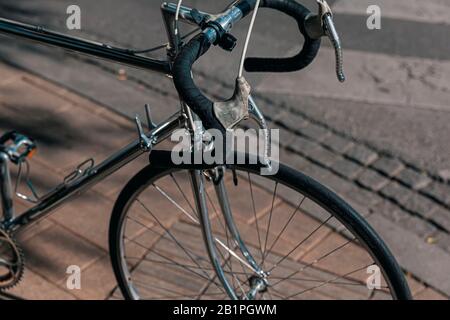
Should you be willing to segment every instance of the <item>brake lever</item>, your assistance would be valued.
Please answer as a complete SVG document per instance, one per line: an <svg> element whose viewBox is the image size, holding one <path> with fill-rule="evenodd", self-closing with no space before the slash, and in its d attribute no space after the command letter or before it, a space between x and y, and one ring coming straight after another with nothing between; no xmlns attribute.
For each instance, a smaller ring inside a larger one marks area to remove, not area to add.
<svg viewBox="0 0 450 320"><path fill-rule="evenodd" d="M346 79L343 69L343 55L341 41L334 24L332 11L326 0L317 0L319 11L318 15L311 15L311 17L307 18L306 25L306 30L308 34L311 38L317 39L323 36L327 36L330 40L333 46L335 52L336 64L336 73L337 77L340 82L344 82Z"/></svg>
<svg viewBox="0 0 450 320"><path fill-rule="evenodd" d="M331 9L325 0L317 0L320 8L319 12L323 22L322 27L325 33L330 40L333 46L335 51L336 65L336 73L337 77L340 82L344 82L346 80L345 75L343 69L343 55L341 43L339 36L335 27L333 19L333 15Z"/></svg>

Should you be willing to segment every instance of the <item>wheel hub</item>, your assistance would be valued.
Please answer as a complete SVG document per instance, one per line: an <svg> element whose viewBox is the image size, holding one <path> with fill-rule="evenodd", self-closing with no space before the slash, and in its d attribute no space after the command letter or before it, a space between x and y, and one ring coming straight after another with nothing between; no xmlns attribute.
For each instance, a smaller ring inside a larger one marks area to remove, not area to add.
<svg viewBox="0 0 450 320"><path fill-rule="evenodd" d="M247 293L247 297L250 301L255 299L257 294L267 292L269 284L267 280L267 278L263 277L255 276L251 276L249 279L250 288L251 288L248 294Z"/></svg>

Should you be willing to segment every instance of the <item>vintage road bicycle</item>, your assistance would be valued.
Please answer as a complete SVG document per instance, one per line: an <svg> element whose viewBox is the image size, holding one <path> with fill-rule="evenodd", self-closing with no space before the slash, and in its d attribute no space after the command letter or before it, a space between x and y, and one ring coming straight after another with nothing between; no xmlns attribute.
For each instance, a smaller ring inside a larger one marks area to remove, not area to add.
<svg viewBox="0 0 450 320"><path fill-rule="evenodd" d="M111 261L120 291L126 299L373 299L410 299L411 295L403 273L387 246L361 215L334 193L313 179L285 165L276 163L277 173L262 176L262 170L276 167L270 155L266 121L250 92L250 86L241 73L243 68L249 72L289 72L303 69L313 61L319 50L322 36L330 39L336 55L336 72L339 81L344 81L341 44L334 25L331 9L324 0L318 0L318 13L314 14L301 4L290 0L236 0L219 14L211 14L183 6L181 0L177 3L162 3L161 10L168 36L168 43L155 49L166 48L168 60L162 61L148 56L152 49L140 51L115 47L50 31L44 28L0 18L0 32L127 65L157 72L172 78L180 98L180 111L156 126L151 120L150 109L146 107L148 128L136 117L138 139L97 165L92 159L84 162L51 191L44 195L38 195L29 177L29 157L37 149L33 139L17 132L6 133L0 139L0 185L3 215L0 221L0 291L13 287L21 279L24 269L24 255L15 235L42 218L145 153L149 155L149 165L136 174L123 189L116 202L110 220L109 242ZM190 158L196 151L218 154L222 150L206 132L215 128L225 135L250 117L265 134L263 156L253 163L250 155L244 154L244 164L205 161L174 164L171 152L154 148L180 128L189 133L192 140L190 148L184 151ZM228 100L213 102L199 90L193 79L192 65L215 45L231 52L238 41L230 32L233 26L248 15L252 16L233 97ZM297 55L285 58L244 58L258 8L273 9L295 20L304 39L303 46ZM34 205L20 215L14 211L14 195ZM378 285L368 286L368 269L380 271ZM181 37L179 22L195 25L195 30ZM320 240L331 234L336 238L319 250ZM10 172L11 166L19 166L15 184ZM29 187L28 195L18 192L21 183Z"/></svg>

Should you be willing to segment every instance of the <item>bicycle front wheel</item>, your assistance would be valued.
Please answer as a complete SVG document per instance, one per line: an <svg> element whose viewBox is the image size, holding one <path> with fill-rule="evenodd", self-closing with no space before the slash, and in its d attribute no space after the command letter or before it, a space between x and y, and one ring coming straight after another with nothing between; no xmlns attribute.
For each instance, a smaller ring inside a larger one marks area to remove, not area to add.
<svg viewBox="0 0 450 320"><path fill-rule="evenodd" d="M258 169L250 165L237 165L225 171L224 180L234 221L243 241L256 262L265 273L264 284L255 291L255 281L260 277L239 249L239 244L233 240L221 210L213 182L209 181L205 170L205 191L215 244L223 273L238 298L246 299L250 296L256 299L410 299L411 295L403 274L391 253L381 239L360 215L335 194L314 180L291 168L280 164L278 174L270 176L261 176ZM122 294L127 299L226 299L228 296L217 276L206 251L190 181L190 173L188 169L172 168L161 169L148 166L136 175L126 186L117 200L111 219L110 230L110 251L113 268Z"/></svg>

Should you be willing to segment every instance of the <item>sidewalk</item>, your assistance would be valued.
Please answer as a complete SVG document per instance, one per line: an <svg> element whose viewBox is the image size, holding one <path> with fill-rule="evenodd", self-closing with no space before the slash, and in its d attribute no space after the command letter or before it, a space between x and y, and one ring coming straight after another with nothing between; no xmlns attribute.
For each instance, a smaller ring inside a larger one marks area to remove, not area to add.
<svg viewBox="0 0 450 320"><path fill-rule="evenodd" d="M38 151L32 161L32 178L41 194L50 190L62 181L64 177L80 163L93 156L99 162L134 139L136 135L133 123L109 111L67 91L23 72L1 65L0 70L2 77L0 85L0 132L14 129L35 138L38 145ZM116 285L107 254L107 235L109 216L116 197L121 188L133 174L146 164L145 158L140 158L73 202L19 235L19 241L24 247L27 268L23 281L11 293L31 299L104 299L109 297ZM70 265L77 265L81 267L83 276L82 290L66 290L66 268ZM16 209L20 213L29 204L17 200Z"/></svg>
<svg viewBox="0 0 450 320"><path fill-rule="evenodd" d="M347 199L355 208L367 217L393 250L400 263L412 276L408 277L416 299L448 298L450 291L447 274L450 263L450 242L448 232L450 228L450 198L449 187L438 179L403 161L379 153L371 147L335 132L311 118L299 113L276 105L271 101L265 101L272 107L266 111L274 126L281 127L281 142L286 149L282 151L281 160L324 182ZM59 183L76 165L93 156L97 163L136 137L134 124L129 120L64 89L31 75L1 64L0 99L0 132L14 129L34 137L38 141L39 150L32 162L32 178L41 192L50 189ZM19 240L25 249L27 269L22 283L12 290L13 294L33 299L110 299L116 287L107 252L107 233L110 212L119 191L129 178L146 164L146 157L142 157L73 202L20 235ZM82 267L82 290L67 290L65 270L70 264ZM17 201L17 211L28 205Z"/></svg>

